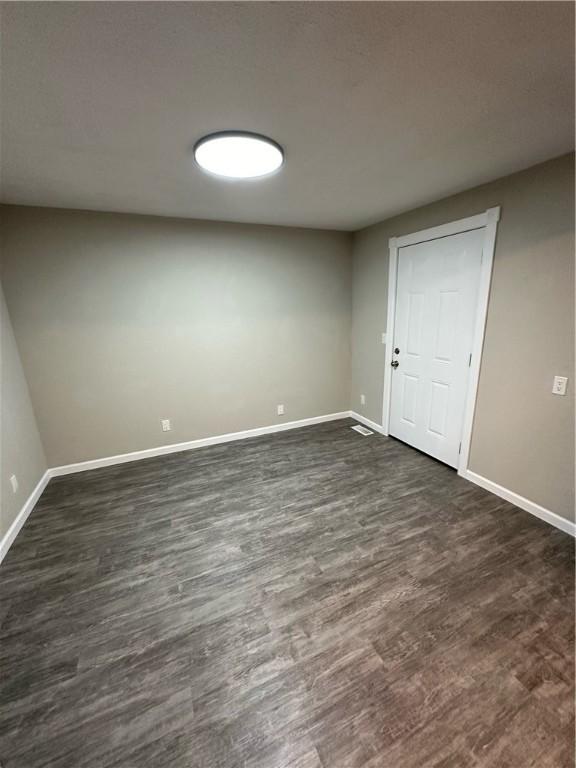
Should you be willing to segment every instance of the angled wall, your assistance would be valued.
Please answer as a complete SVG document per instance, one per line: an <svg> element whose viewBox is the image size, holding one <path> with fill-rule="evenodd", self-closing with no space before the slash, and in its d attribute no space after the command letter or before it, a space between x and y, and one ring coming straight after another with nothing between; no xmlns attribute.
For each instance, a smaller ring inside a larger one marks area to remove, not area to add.
<svg viewBox="0 0 576 768"><path fill-rule="evenodd" d="M1 287L0 288L0 422L1 430L0 453L0 541L1 541L46 471L46 462L27 385ZM16 475L18 486L17 492L13 492L10 480L11 475Z"/></svg>

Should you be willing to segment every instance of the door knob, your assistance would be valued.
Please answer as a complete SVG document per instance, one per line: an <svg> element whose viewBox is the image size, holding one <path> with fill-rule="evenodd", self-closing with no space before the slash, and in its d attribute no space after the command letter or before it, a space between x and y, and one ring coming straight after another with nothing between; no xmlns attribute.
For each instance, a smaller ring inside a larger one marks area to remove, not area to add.
<svg viewBox="0 0 576 768"><path fill-rule="evenodd" d="M395 355L400 353L400 350L397 346L394 350Z"/></svg>
<svg viewBox="0 0 576 768"><path fill-rule="evenodd" d="M397 368L399 366L399 362L395 360L391 362L391 365L393 368Z"/></svg>

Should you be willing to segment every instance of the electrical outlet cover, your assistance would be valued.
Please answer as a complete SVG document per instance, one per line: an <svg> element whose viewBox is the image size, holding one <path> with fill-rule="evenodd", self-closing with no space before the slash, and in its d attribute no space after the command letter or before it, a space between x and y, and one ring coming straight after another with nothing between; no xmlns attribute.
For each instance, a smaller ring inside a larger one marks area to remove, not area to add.
<svg viewBox="0 0 576 768"><path fill-rule="evenodd" d="M566 391L567 387L568 379L567 377L559 376L555 376L553 382L552 393L556 395L566 395Z"/></svg>

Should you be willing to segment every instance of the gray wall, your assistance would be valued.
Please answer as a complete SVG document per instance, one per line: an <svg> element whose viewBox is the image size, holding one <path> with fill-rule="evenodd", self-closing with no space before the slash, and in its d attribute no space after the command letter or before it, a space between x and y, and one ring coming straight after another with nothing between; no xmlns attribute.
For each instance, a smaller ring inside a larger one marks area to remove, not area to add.
<svg viewBox="0 0 576 768"><path fill-rule="evenodd" d="M3 537L46 470L46 461L28 391L5 302L3 293L0 286L0 413L1 433L0 456L0 539ZM13 493L9 480L12 474L16 475L19 485L17 493Z"/></svg>
<svg viewBox="0 0 576 768"><path fill-rule="evenodd" d="M49 465L59 465L349 409L350 394L351 235L324 231L224 224L116 214L5 206L3 284ZM160 419L171 418L174 430L162 433ZM276 407L280 402L286 406L285 416L277 416Z"/></svg>
<svg viewBox="0 0 576 768"><path fill-rule="evenodd" d="M495 205L502 205L471 455L471 470L571 520L574 514L574 232L573 156L563 157L355 233L352 281L351 236L334 232L198 222L138 216L3 206L4 289L48 462L52 466L334 412L352 408L381 423L384 348L380 337L386 326L388 238L476 213ZM550 392L553 374L570 376L568 396L555 397ZM32 483L44 467L37 436L30 460ZM160 418L171 418L174 431L161 433ZM284 417L275 415L278 402L286 405ZM367 395L366 407L360 406L360 393ZM27 423L34 424L29 405Z"/></svg>
<svg viewBox="0 0 576 768"><path fill-rule="evenodd" d="M574 519L574 201L574 155L569 155L402 215L356 233L354 241L352 408L378 423L382 422L383 357L381 333L386 330L388 250L388 238L482 212L485 208L502 205L502 214L499 226L477 406L469 467L475 472L567 518ZM570 376L568 395L563 397L550 394L554 374ZM360 394L366 394L366 407L360 406Z"/></svg>

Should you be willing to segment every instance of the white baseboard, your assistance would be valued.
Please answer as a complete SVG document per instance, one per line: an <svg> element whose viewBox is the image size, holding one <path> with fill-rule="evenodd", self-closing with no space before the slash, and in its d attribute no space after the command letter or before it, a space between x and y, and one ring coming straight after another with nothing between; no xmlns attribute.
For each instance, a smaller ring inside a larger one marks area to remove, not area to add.
<svg viewBox="0 0 576 768"><path fill-rule="evenodd" d="M185 442L157 447L134 452L55 467L50 470L52 477L60 476L144 459L179 452L191 450L208 446L240 440L331 421L350 417L350 411L330 414L236 432L213 436Z"/></svg>
<svg viewBox="0 0 576 768"><path fill-rule="evenodd" d="M44 474L19 512L6 533L0 541L0 563L1 563L13 542L26 521L49 481L51 477L51 470L48 469Z"/></svg>
<svg viewBox="0 0 576 768"><path fill-rule="evenodd" d="M356 412L352 411L349 414L350 417L360 422L369 428L376 432L380 434L385 435L384 428L380 425L374 422L360 414Z"/></svg>
<svg viewBox="0 0 576 768"><path fill-rule="evenodd" d="M509 502L568 534L574 537L576 536L576 524L545 508L532 501L469 470L464 470L460 476L504 499Z"/></svg>
<svg viewBox="0 0 576 768"><path fill-rule="evenodd" d="M47 470L0 542L0 564L34 507L47 484L51 478L139 460L177 452L185 451L217 444L235 441L336 420L350 417L350 411L335 413L231 433L175 444L92 460L51 468Z"/></svg>
<svg viewBox="0 0 576 768"><path fill-rule="evenodd" d="M380 434L385 434L382 426L353 411L345 411L336 413L210 437L108 457L56 467L46 471L0 542L0 564L24 524L51 478L108 466L224 443L346 418L352 418ZM576 537L576 524L537 504L469 470L464 470L460 475L464 478L489 491L567 533Z"/></svg>

